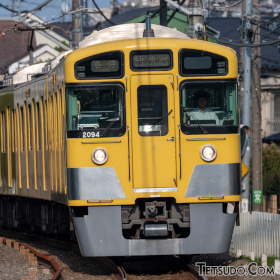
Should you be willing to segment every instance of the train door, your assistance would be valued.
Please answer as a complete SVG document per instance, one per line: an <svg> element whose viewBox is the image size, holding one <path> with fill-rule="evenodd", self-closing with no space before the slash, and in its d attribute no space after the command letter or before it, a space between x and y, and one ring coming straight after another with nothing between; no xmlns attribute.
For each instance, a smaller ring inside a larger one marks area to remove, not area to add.
<svg viewBox="0 0 280 280"><path fill-rule="evenodd" d="M131 101L132 123L132 156L133 184L134 188L159 188L176 187L176 173L175 150L175 143L174 139L175 135L174 120L174 99L173 80L172 75L140 75L131 77Z"/></svg>

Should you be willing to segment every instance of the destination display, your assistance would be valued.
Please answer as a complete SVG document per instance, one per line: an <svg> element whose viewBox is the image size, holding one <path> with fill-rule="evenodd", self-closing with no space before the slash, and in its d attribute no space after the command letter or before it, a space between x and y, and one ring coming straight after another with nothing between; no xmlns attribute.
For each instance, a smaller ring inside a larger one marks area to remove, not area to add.
<svg viewBox="0 0 280 280"><path fill-rule="evenodd" d="M130 55L131 63L131 69L134 70L142 71L148 69L149 71L162 70L168 70L172 68L172 52L169 50L148 50L150 51L144 50L146 51L135 51L131 52L131 57Z"/></svg>
<svg viewBox="0 0 280 280"><path fill-rule="evenodd" d="M118 60L95 60L91 62L91 68L92 72L115 72L119 70L119 64Z"/></svg>
<svg viewBox="0 0 280 280"><path fill-rule="evenodd" d="M133 67L138 68L144 68L163 67L169 67L170 65L170 55L168 54L152 54L150 55L134 55L133 58Z"/></svg>

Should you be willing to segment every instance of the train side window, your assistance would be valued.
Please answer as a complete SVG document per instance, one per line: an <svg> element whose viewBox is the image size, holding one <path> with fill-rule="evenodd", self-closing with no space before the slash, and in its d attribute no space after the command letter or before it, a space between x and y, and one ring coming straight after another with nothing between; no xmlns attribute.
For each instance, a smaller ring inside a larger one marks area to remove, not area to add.
<svg viewBox="0 0 280 280"><path fill-rule="evenodd" d="M2 125L2 112L0 112L0 143L1 141L0 145L1 143L0 150L0 187L2 187L2 176L1 172L2 168L1 167L2 151L2 128L3 130Z"/></svg>
<svg viewBox="0 0 280 280"><path fill-rule="evenodd" d="M62 84L61 99L61 108L62 124L62 129L61 142L61 146L64 146L65 136L65 129L66 125L65 122L66 118L65 113L65 89L63 85Z"/></svg>
<svg viewBox="0 0 280 280"><path fill-rule="evenodd" d="M29 151L32 151L33 149L33 135L32 137L33 126L32 109L32 105L30 104L28 105L27 116L27 120L28 142Z"/></svg>
<svg viewBox="0 0 280 280"><path fill-rule="evenodd" d="M6 153L6 115L5 111L2 111L1 114L1 149L2 153Z"/></svg>
<svg viewBox="0 0 280 280"><path fill-rule="evenodd" d="M6 144L7 157L8 167L7 166L8 173L8 187L12 187L12 157L11 136L12 132L11 121L11 111L9 105L6 109L6 132L6 139L7 137Z"/></svg>
<svg viewBox="0 0 280 280"><path fill-rule="evenodd" d="M49 124L48 115L48 109L47 100L45 100L44 105L44 113L45 123L44 121L45 125L44 138L45 145L45 149L48 150L49 146L48 148L48 128Z"/></svg>
<svg viewBox="0 0 280 280"><path fill-rule="evenodd" d="M55 147L57 146L57 97L55 93L53 91L52 100L52 121L53 141L53 148L56 149Z"/></svg>
<svg viewBox="0 0 280 280"><path fill-rule="evenodd" d="M37 135L38 129L38 120L36 104L33 98L32 103L32 116L33 114L32 118L34 123L34 125L32 129L32 137L34 140L34 150L35 152L38 148L38 133Z"/></svg>
<svg viewBox="0 0 280 280"><path fill-rule="evenodd" d="M41 132L42 128L41 130L42 124L41 116L40 103L38 102L36 102L36 118L37 122L36 131L37 145L37 149L40 150L41 150L41 136L42 130Z"/></svg>
<svg viewBox="0 0 280 280"><path fill-rule="evenodd" d="M24 134L25 127L24 112L24 111L23 107L20 107L20 125L21 129L20 133L21 145L21 151L24 151L25 149L25 132Z"/></svg>
<svg viewBox="0 0 280 280"><path fill-rule="evenodd" d="M16 152L17 148L16 147L16 130L17 122L16 115L16 111L14 108L12 111L12 116L11 114L12 119L12 123L11 121L12 127L12 152Z"/></svg>
<svg viewBox="0 0 280 280"><path fill-rule="evenodd" d="M60 90L58 90L56 95L57 95L56 101L57 99L56 107L57 123L57 145L59 148L60 144L60 140L61 128L61 118L60 111L61 113L61 108L60 103L61 105L61 99Z"/></svg>
<svg viewBox="0 0 280 280"><path fill-rule="evenodd" d="M168 134L168 109L167 90L166 86L162 85L143 85L138 87L137 91L138 107L138 131L141 136L163 136Z"/></svg>

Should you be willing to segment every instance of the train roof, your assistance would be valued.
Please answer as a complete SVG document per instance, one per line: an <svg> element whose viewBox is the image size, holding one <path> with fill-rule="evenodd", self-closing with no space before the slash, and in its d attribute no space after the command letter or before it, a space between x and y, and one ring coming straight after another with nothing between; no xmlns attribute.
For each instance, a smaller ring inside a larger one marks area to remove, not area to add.
<svg viewBox="0 0 280 280"><path fill-rule="evenodd" d="M130 24L126 24L113 26L102 30L93 32L83 40L79 44L79 48L81 48L96 44L124 39L143 38L143 32L145 28L145 23L132 23ZM155 37L168 37L179 38L190 39L187 35L174 29L158 25L152 24L151 26L154 31Z"/></svg>

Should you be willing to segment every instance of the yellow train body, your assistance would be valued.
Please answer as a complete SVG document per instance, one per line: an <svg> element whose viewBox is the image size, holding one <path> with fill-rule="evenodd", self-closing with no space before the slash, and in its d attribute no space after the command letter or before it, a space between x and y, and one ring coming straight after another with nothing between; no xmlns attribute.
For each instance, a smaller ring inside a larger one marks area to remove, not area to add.
<svg viewBox="0 0 280 280"><path fill-rule="evenodd" d="M173 121L170 128L170 136L179 139L177 125L180 121L179 100L179 85L186 79L178 74L179 63L176 55L182 48L201 49L225 55L230 60L228 74L222 79L237 79L237 60L233 50L217 44L193 40L187 40L172 38L144 38L142 39L122 40L122 41L91 46L73 52L66 57L65 66L65 83L91 83L100 81L82 80L75 79L74 66L76 62L92 55L104 52L122 50L125 57L129 57L131 50L164 49L168 46L172 46L174 57L173 69L168 71L148 71L136 72L131 70L129 60L125 58L125 73L122 79L114 79L113 82L120 82L126 86L126 106L127 124L132 126L131 145L130 149L132 169L131 180L129 180L129 173L127 156L128 138L128 132L120 138L109 138L113 141L122 140L117 143L109 143L98 141L94 138L90 139L67 139L67 168L92 167L98 166L91 160L91 152L97 147L102 146L108 151L109 159L103 166L113 166L118 176L127 198L123 199L112 199L109 203L105 200L93 203L104 205L134 204L137 197L150 197L154 195L159 195L167 197L174 197L178 203L204 202L208 199L201 200L197 197L184 198L184 194L195 165L200 164L240 163L240 134L231 135L223 134L205 136L193 141L189 140L197 137L192 135L188 137L184 135L181 140L184 153L181 164L185 173L179 181L179 157L174 156L179 154L178 141L174 142L174 147L170 149L171 144L164 139L160 140L151 138L142 140L133 129L138 126L132 115L137 111L136 103L131 104L136 88L142 84L165 84L173 94L169 101L169 107L174 108ZM201 158L199 152L201 147L206 144L214 144L217 149L218 156L215 162L205 163ZM133 192L133 188L173 187L174 185L173 177L177 180L178 192L165 192L160 194L155 191L139 195ZM68 200L69 206L84 206L94 204L85 200ZM216 198L216 202L240 201L241 197L238 195ZM191 77L187 79L217 79L217 76L205 77ZM102 82L112 82L112 80L102 79ZM164 174L172 173L168 179ZM133 151L133 145L140 147ZM156 160L144 160L149 157ZM174 91L171 82L175 85ZM208 201L214 201L210 197Z"/></svg>

